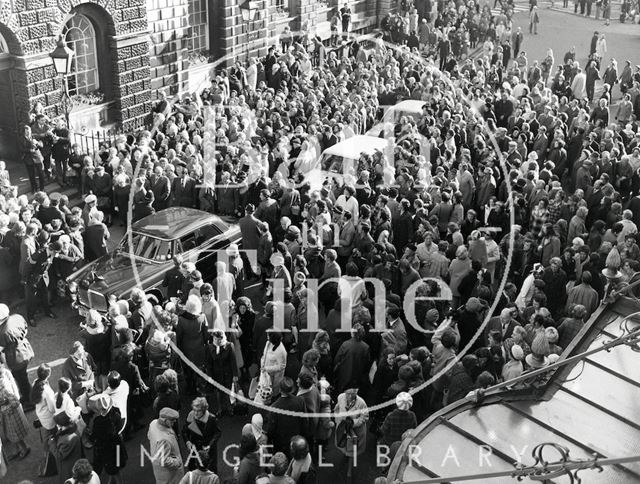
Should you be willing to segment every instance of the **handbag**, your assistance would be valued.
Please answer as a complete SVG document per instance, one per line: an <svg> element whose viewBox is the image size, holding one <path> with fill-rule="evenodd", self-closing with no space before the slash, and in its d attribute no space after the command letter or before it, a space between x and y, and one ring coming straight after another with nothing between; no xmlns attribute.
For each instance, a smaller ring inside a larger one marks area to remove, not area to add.
<svg viewBox="0 0 640 484"><path fill-rule="evenodd" d="M107 209L111 207L111 197L107 196L99 196L101 197L97 197L97 207L102 208L107 208Z"/></svg>
<svg viewBox="0 0 640 484"><path fill-rule="evenodd" d="M247 415L248 410L247 405L246 403L239 398L237 398L236 401L235 406L233 410L234 415ZM244 394L243 390L239 388L236 393L237 393L238 397L244 398Z"/></svg>
<svg viewBox="0 0 640 484"><path fill-rule="evenodd" d="M376 374L378 365L376 360L374 360L370 368L368 376L370 382L372 385Z"/></svg>
<svg viewBox="0 0 640 484"><path fill-rule="evenodd" d="M15 361L17 365L30 361L35 355L31 345L27 339L23 338L19 342L16 347L15 354Z"/></svg>
<svg viewBox="0 0 640 484"><path fill-rule="evenodd" d="M237 385L234 381L231 386L231 394L229 395L230 403L232 407L236 405L237 400L236 398L236 394L238 390L237 387Z"/></svg>
<svg viewBox="0 0 640 484"><path fill-rule="evenodd" d="M257 391L254 399L255 403L268 404L271 398L272 394L272 384L270 375L266 371L262 371L259 378Z"/></svg>
<svg viewBox="0 0 640 484"><path fill-rule="evenodd" d="M41 477L50 477L58 475L58 471L55 456L50 452L48 452L43 462L40 464L38 476Z"/></svg>
<svg viewBox="0 0 640 484"><path fill-rule="evenodd" d="M250 399L254 400L257 394L259 385L259 376L254 376L251 380L249 388L248 395Z"/></svg>

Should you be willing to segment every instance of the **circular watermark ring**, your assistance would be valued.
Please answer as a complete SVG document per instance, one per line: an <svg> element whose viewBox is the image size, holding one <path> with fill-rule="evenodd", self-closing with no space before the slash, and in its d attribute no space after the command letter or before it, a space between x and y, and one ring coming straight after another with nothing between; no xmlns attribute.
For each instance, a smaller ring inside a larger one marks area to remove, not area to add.
<svg viewBox="0 0 640 484"><path fill-rule="evenodd" d="M509 170L505 159L499 147L496 137L480 114L467 97L457 88L449 77L441 73L436 67L420 55L409 51L405 48L390 43L370 35L350 36L348 40L353 41L375 40L376 44L375 49L388 49L408 54L414 61L427 66L430 70L440 72L440 79L446 83L451 88L459 102L465 102L476 118L476 123L481 126L492 143L498 157L503 175L508 181ZM272 407L248 398L235 392L216 381L204 372L202 368L194 364L177 346L170 338L169 343L174 353L201 378L213 387L238 401L264 411L278 413L284 415L303 418L337 418L356 417L363 412L354 410L342 412L314 413L301 413ZM498 305L507 283L512 260L515 237L515 233L512 229L509 233L509 249L502 277L492 304L489 308L482 324L465 347L458 351L457 355L435 375L418 386L409 390L412 395L422 391L448 372L468 352L475 342L483 333ZM131 224L133 209L134 183L132 183L128 205L126 238L129 245L133 246L133 235ZM513 209L513 190L508 182L506 185L511 228L515 225L515 215ZM144 290L139 274L134 256L130 255L131 266L137 286ZM367 412L374 412L395 405L394 399L368 407ZM222 64L230 60L235 61L235 54L232 53L218 59L210 64L212 71ZM151 317L157 330L164 331L153 312ZM134 169L133 180L138 178L140 167L139 162ZM272 45L268 42L279 42L278 36L267 40L264 45ZM307 32L299 32L292 35L305 34Z"/></svg>

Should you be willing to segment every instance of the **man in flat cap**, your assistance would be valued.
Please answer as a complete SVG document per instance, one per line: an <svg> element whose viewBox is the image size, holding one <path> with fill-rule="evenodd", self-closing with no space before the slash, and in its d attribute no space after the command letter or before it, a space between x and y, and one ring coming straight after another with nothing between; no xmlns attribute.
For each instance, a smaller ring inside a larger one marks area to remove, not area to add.
<svg viewBox="0 0 640 484"><path fill-rule="evenodd" d="M150 454L152 459L153 471L157 484L178 484L183 476L184 472L183 463L178 442L177 437L173 428L179 417L179 413L176 410L166 407L160 410L159 417L151 422L149 426L148 437L150 444Z"/></svg>

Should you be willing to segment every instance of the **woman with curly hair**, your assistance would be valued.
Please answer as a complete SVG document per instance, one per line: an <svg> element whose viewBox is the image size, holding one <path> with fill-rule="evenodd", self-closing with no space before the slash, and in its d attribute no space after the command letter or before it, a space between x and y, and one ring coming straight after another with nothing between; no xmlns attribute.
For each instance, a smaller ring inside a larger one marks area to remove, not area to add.
<svg viewBox="0 0 640 484"><path fill-rule="evenodd" d="M319 378L324 377L331 382L333 373L333 362L331 350L329 334L324 330L319 330L315 335L312 345L312 349L316 350L319 355L319 362L315 365Z"/></svg>

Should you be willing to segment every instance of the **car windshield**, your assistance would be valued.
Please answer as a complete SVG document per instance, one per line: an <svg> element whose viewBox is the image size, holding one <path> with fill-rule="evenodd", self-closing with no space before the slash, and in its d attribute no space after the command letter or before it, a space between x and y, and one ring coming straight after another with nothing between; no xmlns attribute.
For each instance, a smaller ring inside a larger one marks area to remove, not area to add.
<svg viewBox="0 0 640 484"><path fill-rule="evenodd" d="M345 172L345 167L352 174L354 174L353 164L354 164L353 160L337 155L325 154L322 159L321 164L321 170L332 173L341 174L349 174Z"/></svg>
<svg viewBox="0 0 640 484"><path fill-rule="evenodd" d="M413 121L418 122L421 120L422 114L418 112L399 111L395 111L394 116L394 122L395 124L399 123L402 117L406 117Z"/></svg>
<svg viewBox="0 0 640 484"><path fill-rule="evenodd" d="M124 253L138 257L154 261L161 262L171 259L172 253L172 241L164 240L137 233L132 233L132 245L129 244L129 237L125 236L121 242L120 246L120 250Z"/></svg>

